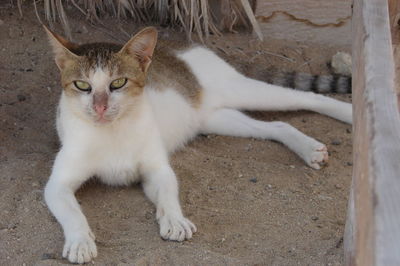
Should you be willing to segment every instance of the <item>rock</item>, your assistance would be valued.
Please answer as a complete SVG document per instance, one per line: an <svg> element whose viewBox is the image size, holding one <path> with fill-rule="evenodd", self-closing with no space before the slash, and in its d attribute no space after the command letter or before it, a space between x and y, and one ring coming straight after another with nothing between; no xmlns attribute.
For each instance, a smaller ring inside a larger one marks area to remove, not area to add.
<svg viewBox="0 0 400 266"><path fill-rule="evenodd" d="M252 178L248 180L253 183L257 183L257 181L258 181L256 177Z"/></svg>
<svg viewBox="0 0 400 266"><path fill-rule="evenodd" d="M341 189L343 187L339 184L336 184L335 187L337 189Z"/></svg>
<svg viewBox="0 0 400 266"><path fill-rule="evenodd" d="M339 140L334 140L330 143L333 145L340 145L341 143L341 141Z"/></svg>
<svg viewBox="0 0 400 266"><path fill-rule="evenodd" d="M338 52L332 57L331 64L334 73L342 75L351 76L352 72L352 59L350 54L343 52Z"/></svg>

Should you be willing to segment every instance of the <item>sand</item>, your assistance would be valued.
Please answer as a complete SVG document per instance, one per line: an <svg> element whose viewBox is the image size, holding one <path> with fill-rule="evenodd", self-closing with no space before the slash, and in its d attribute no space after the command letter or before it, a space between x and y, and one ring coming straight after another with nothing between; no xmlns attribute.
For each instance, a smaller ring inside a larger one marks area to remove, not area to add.
<svg viewBox="0 0 400 266"><path fill-rule="evenodd" d="M145 197L140 186L122 187L110 187L92 180L77 192L77 197L96 236L99 254L93 263L97 265L341 265L343 258L343 234L352 165L351 126L312 112L282 112L278 113L252 112L252 116L265 121L278 120L287 122L309 135L327 144L330 154L329 164L320 171L308 168L301 159L282 145L276 142L211 135L198 137L184 148L172 155L171 162L180 182L180 196L184 212L199 228L192 240L181 243L164 241L159 236L154 207ZM25 9L23 19L19 16L16 8L10 9L6 3L0 10L0 161L0 265L61 265L69 263L61 257L63 242L62 230L45 205L43 198L43 190L51 170L52 163L59 146L55 129L55 110L60 92L59 75L43 30L31 10ZM275 40L257 41L253 35L242 33L211 39L210 47L226 58L246 74L259 79L265 79L265 70L271 68L316 74L329 72L326 62L339 50L349 51L349 47L321 47L315 44ZM74 39L81 42L127 40L120 27L130 34L137 30L138 26L124 22L111 33L92 26L78 16L72 22ZM162 28L160 38L182 39L183 34ZM351 102L349 94L335 97Z"/></svg>

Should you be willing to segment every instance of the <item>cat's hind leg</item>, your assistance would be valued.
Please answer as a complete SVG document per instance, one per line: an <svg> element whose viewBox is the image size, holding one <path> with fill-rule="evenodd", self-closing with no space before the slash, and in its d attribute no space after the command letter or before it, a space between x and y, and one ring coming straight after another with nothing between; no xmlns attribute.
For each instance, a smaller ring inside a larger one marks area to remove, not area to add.
<svg viewBox="0 0 400 266"><path fill-rule="evenodd" d="M223 87L220 88L221 95L220 106L227 108L247 110L283 111L300 110L311 110L329 116L347 123L352 123L352 108L351 104L344 102L325 96L311 92L307 92L295 90L273 85L246 77L238 73L234 78L227 80Z"/></svg>
<svg viewBox="0 0 400 266"><path fill-rule="evenodd" d="M219 109L210 114L206 119L201 128L201 133L210 134L215 134L242 137L250 137L274 140L282 143L288 147L297 154L311 167L315 169L320 169L321 165L328 161L328 153L325 145L312 138L307 136L288 124L283 122L266 122L253 119L238 111L233 109Z"/></svg>
<svg viewBox="0 0 400 266"><path fill-rule="evenodd" d="M198 79L205 91L204 95L204 103L212 108L226 108L248 110L282 111L299 110L311 110L329 116L347 123L352 123L352 108L351 104L340 101L318 94L285 88L249 78L240 73L210 50L198 47L189 50L179 55L189 66Z"/></svg>

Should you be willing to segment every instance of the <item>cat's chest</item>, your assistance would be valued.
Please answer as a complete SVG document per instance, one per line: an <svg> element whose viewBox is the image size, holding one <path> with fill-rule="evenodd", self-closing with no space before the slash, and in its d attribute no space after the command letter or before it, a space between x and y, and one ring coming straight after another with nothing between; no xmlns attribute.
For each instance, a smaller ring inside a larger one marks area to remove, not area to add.
<svg viewBox="0 0 400 266"><path fill-rule="evenodd" d="M120 148L122 149L109 151L102 155L97 166L95 171L98 178L99 178L105 183L112 185L127 185L138 180L139 178L139 172L138 168L140 160L140 156L130 151L125 148Z"/></svg>
<svg viewBox="0 0 400 266"><path fill-rule="evenodd" d="M105 183L112 185L126 185L138 180L139 176L139 166L141 161L143 160L141 155L144 149L146 149L145 144L135 140L135 136L131 136L126 139L121 139L121 137L113 137L106 139L96 141L90 148L90 152L93 156L94 164L93 170L95 175Z"/></svg>

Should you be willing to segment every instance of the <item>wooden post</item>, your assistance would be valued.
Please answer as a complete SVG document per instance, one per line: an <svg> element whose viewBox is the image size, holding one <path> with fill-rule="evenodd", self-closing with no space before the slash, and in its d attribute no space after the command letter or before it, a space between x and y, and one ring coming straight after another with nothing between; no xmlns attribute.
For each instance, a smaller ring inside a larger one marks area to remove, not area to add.
<svg viewBox="0 0 400 266"><path fill-rule="evenodd" d="M399 100L400 98L400 1L398 0L389 0L389 11L391 30L392 41L395 67L395 74L396 80L395 78L396 90L399 96Z"/></svg>
<svg viewBox="0 0 400 266"><path fill-rule="evenodd" d="M392 41L393 44L400 44L400 1L396 0L389 0L389 12L391 29Z"/></svg>
<svg viewBox="0 0 400 266"><path fill-rule="evenodd" d="M354 0L352 53L353 57L353 129L354 143L353 154L354 162L352 183L345 234L345 264L362 266L375 265L400 265L400 116L397 110L397 104L394 80L394 67L387 0Z"/></svg>

